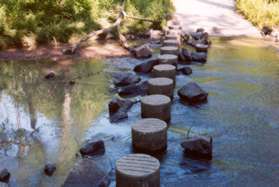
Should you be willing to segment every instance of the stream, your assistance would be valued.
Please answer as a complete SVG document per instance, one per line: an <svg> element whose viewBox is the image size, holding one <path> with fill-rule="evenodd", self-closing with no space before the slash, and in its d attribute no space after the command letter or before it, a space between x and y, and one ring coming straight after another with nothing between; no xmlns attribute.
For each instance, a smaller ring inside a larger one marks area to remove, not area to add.
<svg viewBox="0 0 279 187"><path fill-rule="evenodd" d="M161 186L179 187L188 186L279 186L279 99L278 95L279 87L279 56L273 48L264 48L256 43L243 45L246 40L233 43L230 39L216 38L209 52L208 62L204 65L194 64L189 66L193 69L193 74L189 76L177 75L176 91L189 81L195 81L209 94L208 103L196 107L184 105L180 103L176 92L172 107L172 119L168 134L168 146L167 153L163 155L157 155L161 162ZM110 186L115 186L114 169L116 160L123 156L132 152L130 132L131 125L140 118L140 104L134 105L128 114L129 119L116 124L110 124L106 105L114 94L110 92L111 83L109 73L117 71L128 71L143 61L130 58L116 58L103 61L98 60L82 61L66 67L45 61L31 62L6 61L0 63L0 169L7 168L11 173L10 186L62 186L70 170L77 159L77 153L82 143L87 139L98 138L105 140L106 152L100 163L102 168L108 172L111 182ZM184 157L180 142L189 133L193 135L208 135L213 137L213 161L207 162L190 160ZM58 168L53 177L44 176L43 167L48 162L56 163ZM44 73L50 69L58 72L55 80L44 80ZM69 80L75 80L75 85L70 85Z"/></svg>

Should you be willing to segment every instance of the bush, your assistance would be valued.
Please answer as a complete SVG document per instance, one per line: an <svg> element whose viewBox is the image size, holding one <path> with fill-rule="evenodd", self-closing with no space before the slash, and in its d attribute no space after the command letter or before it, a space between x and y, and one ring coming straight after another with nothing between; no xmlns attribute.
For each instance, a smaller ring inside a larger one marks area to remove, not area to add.
<svg viewBox="0 0 279 187"><path fill-rule="evenodd" d="M0 48L1 48L13 45L18 46L22 46L22 38L30 35L35 36L37 43L42 44L49 43L54 40L61 42L68 42L72 35L82 35L92 30L101 28L99 24L98 25L99 18L106 18L112 21L116 16L117 11L122 0L42 0L0 0ZM174 10L170 0L126 0L126 10L129 14L146 17L157 20L161 23L164 23L165 15L170 13ZM155 26L151 24L133 20L128 20L123 28L123 32L134 32L143 31L148 28Z"/></svg>
<svg viewBox="0 0 279 187"><path fill-rule="evenodd" d="M279 25L279 0L237 0L237 7L240 12L250 21L255 25L259 26L260 27L267 26L274 27L278 27Z"/></svg>

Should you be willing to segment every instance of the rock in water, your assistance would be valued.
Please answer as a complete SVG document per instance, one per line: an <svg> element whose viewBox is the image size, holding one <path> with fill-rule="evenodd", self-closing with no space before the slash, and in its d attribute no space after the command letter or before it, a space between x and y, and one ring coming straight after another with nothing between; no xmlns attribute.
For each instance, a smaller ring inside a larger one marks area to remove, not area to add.
<svg viewBox="0 0 279 187"><path fill-rule="evenodd" d="M205 54L208 50L209 46L210 45L202 44L199 43L195 45L195 48L197 52L205 52Z"/></svg>
<svg viewBox="0 0 279 187"><path fill-rule="evenodd" d="M159 64L158 58L156 57L157 58L152 58L143 63L136 66L135 65L134 71L138 73L150 73L152 70L154 66Z"/></svg>
<svg viewBox="0 0 279 187"><path fill-rule="evenodd" d="M108 108L109 106L109 111L110 121L113 123L117 122L123 119L128 118L128 113L127 115L128 110L132 107L133 103L132 101L128 100L121 99L115 98L109 103Z"/></svg>
<svg viewBox="0 0 279 187"><path fill-rule="evenodd" d="M104 171L103 171L96 161L87 158L83 158L76 163L73 168L70 172L65 181L63 185L63 187L94 187L105 187L109 186L109 182L108 175L109 174Z"/></svg>
<svg viewBox="0 0 279 187"><path fill-rule="evenodd" d="M124 87L123 87L118 91L120 92L118 92L121 97L131 97L140 96L140 95L142 96L147 94L148 85L147 81L143 82L137 84L131 85Z"/></svg>
<svg viewBox="0 0 279 187"><path fill-rule="evenodd" d="M205 137L192 137L194 138L187 139L182 142L181 145L182 146L184 150L185 156L195 159L201 159L212 160L212 151L213 147L212 142L212 137L209 138Z"/></svg>
<svg viewBox="0 0 279 187"><path fill-rule="evenodd" d="M120 72L122 73L114 73L112 74L113 82L116 86L126 86L132 84L134 84L140 82L141 78L133 73L126 73Z"/></svg>
<svg viewBox="0 0 279 187"><path fill-rule="evenodd" d="M198 62L201 63L206 63L207 59L207 53L201 52L192 52L191 55L192 61Z"/></svg>
<svg viewBox="0 0 279 187"><path fill-rule="evenodd" d="M10 174L8 170L9 169L4 168L6 169L1 170L0 173L0 181L6 183L8 183L10 178Z"/></svg>
<svg viewBox="0 0 279 187"><path fill-rule="evenodd" d="M192 69L189 67L182 67L177 69L178 72L183 74L186 75L191 75L192 73Z"/></svg>
<svg viewBox="0 0 279 187"><path fill-rule="evenodd" d="M153 52L149 45L145 44L143 45L142 45L134 49L133 52L136 58L148 58L152 56L152 52Z"/></svg>
<svg viewBox="0 0 279 187"><path fill-rule="evenodd" d="M56 169L56 165L54 164L46 164L44 168L44 173L49 176L52 176Z"/></svg>
<svg viewBox="0 0 279 187"><path fill-rule="evenodd" d="M271 35L271 34L273 31L273 29L267 26L264 26L261 31L261 34L265 36L270 35Z"/></svg>
<svg viewBox="0 0 279 187"><path fill-rule="evenodd" d="M191 82L187 84L180 89L179 88L178 94L182 100L192 105L197 104L199 104L207 101L208 93L201 89L200 86L193 82Z"/></svg>
<svg viewBox="0 0 279 187"><path fill-rule="evenodd" d="M103 141L102 140L98 140L98 141L87 142L80 150L81 155L84 156L92 156L103 155L105 152L105 146Z"/></svg>
<svg viewBox="0 0 279 187"><path fill-rule="evenodd" d="M56 73L54 71L50 71L45 75L45 79L50 80L50 79L54 79L56 77Z"/></svg>
<svg viewBox="0 0 279 187"><path fill-rule="evenodd" d="M187 49L183 48L182 49L181 51L180 49L179 56L179 60L183 63L187 64L191 64L192 60L192 58L191 54Z"/></svg>

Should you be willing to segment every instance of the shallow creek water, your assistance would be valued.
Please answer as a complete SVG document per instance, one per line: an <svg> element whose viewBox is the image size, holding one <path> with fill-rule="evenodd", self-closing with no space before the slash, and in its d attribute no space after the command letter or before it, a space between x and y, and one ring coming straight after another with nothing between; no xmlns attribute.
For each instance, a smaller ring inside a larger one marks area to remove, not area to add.
<svg viewBox="0 0 279 187"><path fill-rule="evenodd" d="M167 153L158 157L161 162L161 186L279 186L279 99L278 95L279 87L279 57L273 49L263 48L256 45L250 46L233 44L228 40L216 39L210 49L208 62L204 65L191 65L194 73L190 76L177 76L177 90L189 81L196 81L210 94L208 103L195 107L182 105L176 97L172 106L172 120L168 135L168 146ZM106 148L106 154L100 160L100 167L110 172L111 186L115 186L114 177L114 164L117 159L132 152L131 146L130 127L136 120L140 119L140 109L139 104L134 105L129 114L129 119L116 124L110 124L106 110L107 104L112 95L109 91L109 71L128 71L141 61L128 58L108 59L105 63L98 61L84 61L63 69L49 62L0 62L0 117L1 127L0 136L1 140L0 155L1 168L6 166L12 173L11 186L61 186L76 159L76 154L82 142L87 139L94 138L101 138L105 140ZM214 154L212 162L194 161L183 157L180 141L189 133L193 135L198 134L214 136ZM57 162L58 169L53 177L45 177L42 172L43 167L46 162ZM42 74L48 69L59 69L58 77L54 80L45 81ZM76 84L71 86L68 81L76 78ZM6 131L13 135L9 139L6 135Z"/></svg>

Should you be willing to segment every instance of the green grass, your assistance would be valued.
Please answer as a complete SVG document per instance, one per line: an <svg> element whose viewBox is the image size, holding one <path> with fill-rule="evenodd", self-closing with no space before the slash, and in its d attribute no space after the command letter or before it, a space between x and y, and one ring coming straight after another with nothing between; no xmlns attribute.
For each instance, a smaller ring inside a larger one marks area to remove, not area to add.
<svg viewBox="0 0 279 187"><path fill-rule="evenodd" d="M254 24L260 27L266 26L275 27L279 27L279 0L236 0L237 4L237 8L239 12L243 14L246 18Z"/></svg>
<svg viewBox="0 0 279 187"><path fill-rule="evenodd" d="M36 44L48 44L55 41L66 43L73 37L79 37L93 30L97 30L101 27L100 20L104 18L112 22L116 18L121 0L42 0L0 0L0 49L7 48L13 46L20 47L24 46L24 41L28 40L34 40ZM125 9L129 15L144 17L160 21L159 26L140 21L130 20L126 21L122 30L124 33L131 32L143 32L149 28L160 27L161 24L165 24L165 16L174 10L170 0L126 0L126 5Z"/></svg>

